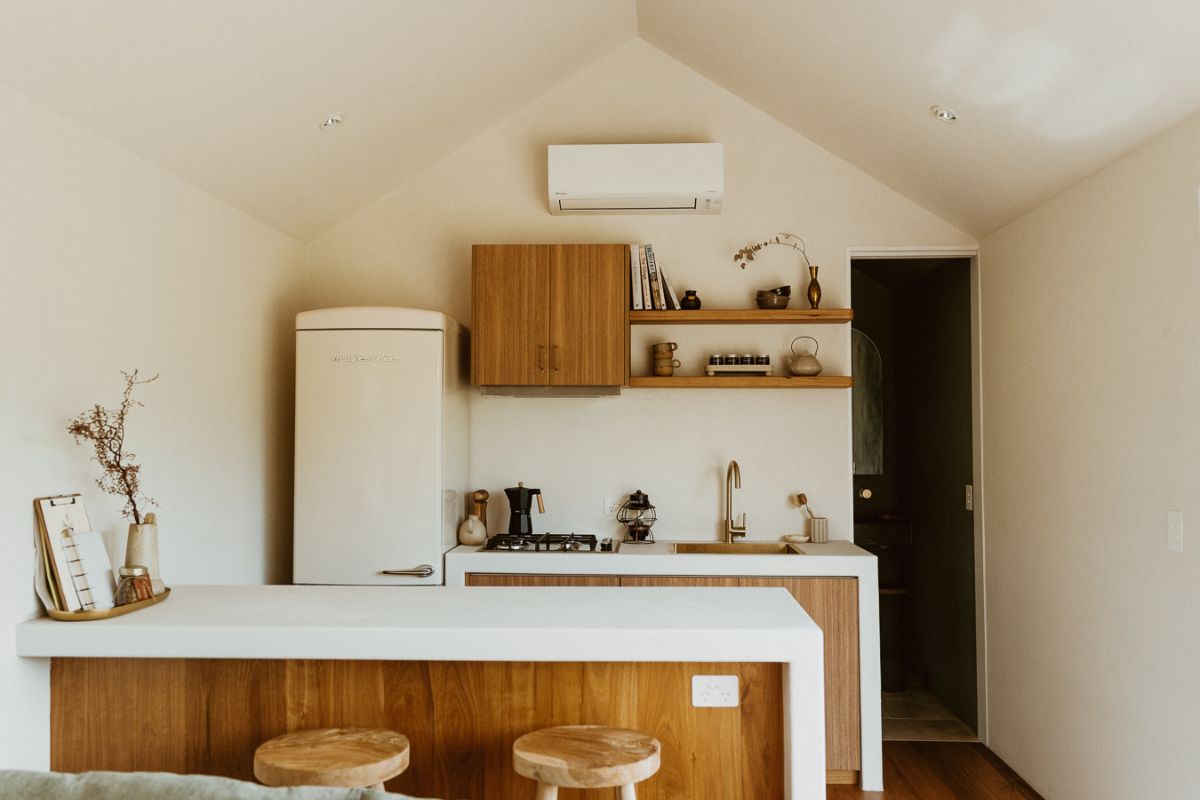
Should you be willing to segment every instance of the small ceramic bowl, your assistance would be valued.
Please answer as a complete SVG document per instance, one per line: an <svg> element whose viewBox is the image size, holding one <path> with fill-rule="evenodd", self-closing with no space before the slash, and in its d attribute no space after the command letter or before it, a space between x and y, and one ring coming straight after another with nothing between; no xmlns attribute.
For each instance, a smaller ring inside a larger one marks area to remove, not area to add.
<svg viewBox="0 0 1200 800"><path fill-rule="evenodd" d="M783 540L790 543L799 544L808 543L810 540L809 534L789 534L782 537Z"/></svg>
<svg viewBox="0 0 1200 800"><path fill-rule="evenodd" d="M790 301L790 296L777 294L769 291L760 291L756 293L756 302L759 309L786 309Z"/></svg>

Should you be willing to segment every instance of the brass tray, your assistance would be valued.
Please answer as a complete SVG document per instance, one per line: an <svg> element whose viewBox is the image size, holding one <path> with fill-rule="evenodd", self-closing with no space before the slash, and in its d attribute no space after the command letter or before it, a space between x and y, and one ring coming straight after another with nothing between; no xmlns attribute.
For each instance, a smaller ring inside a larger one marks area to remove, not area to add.
<svg viewBox="0 0 1200 800"><path fill-rule="evenodd" d="M109 609L86 611L69 612L53 610L48 610L48 615L55 620L64 621L87 621L114 618L162 602L170 596L171 590L168 586L163 592L148 599L118 606Z"/></svg>

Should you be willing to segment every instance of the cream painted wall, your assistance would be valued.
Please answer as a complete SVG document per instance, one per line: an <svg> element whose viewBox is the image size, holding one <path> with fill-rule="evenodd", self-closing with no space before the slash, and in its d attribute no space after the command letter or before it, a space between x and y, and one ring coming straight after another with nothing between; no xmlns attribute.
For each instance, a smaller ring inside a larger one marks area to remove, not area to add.
<svg viewBox="0 0 1200 800"><path fill-rule="evenodd" d="M772 247L744 273L733 266L731 253L751 241L789 230L806 236L812 261L820 265L827 308L849 304L848 245L965 245L971 238L639 39L577 75L315 242L310 253L309 307L367 304L408 305L436 309L470 323L470 244L486 242L652 241L679 288L697 288L707 307L749 306L754 289L792 283L798 295L806 285L795 252ZM618 527L602 509L602 499L643 488L659 508L661 537L716 537L726 462L738 458L745 480L738 507L748 510L751 538L773 538L801 527L801 513L788 505L787 495L804 489L820 513L830 516L832 536L849 539L851 514L849 395L844 391L627 390L620 399L519 399L474 397L471 424L471 486L496 491L522 480L545 491L549 511L539 527L618 533ZM726 205L721 216L550 216L545 205L545 146L552 143L716 141L726 145ZM709 351L769 351L778 361L793 336L811 332L822 341L821 357L832 375L848 371L848 330L844 325L801 328L638 329L647 341L674 339L690 372ZM501 525L507 507L501 494L492 505L492 525ZM644 342L634 346L637 369Z"/></svg>
<svg viewBox="0 0 1200 800"><path fill-rule="evenodd" d="M86 448L76 446L65 430L67 419L91 404L117 405L123 385L120 370L136 368L162 377L136 393L145 406L131 413L128 442L143 462L145 489L160 502L162 571L170 583L254 583L286 579L290 537L291 363L290 321L302 283L302 245L19 95L0 86L0 108L6 121L0 156L0 342L0 420L4 461L0 492L0 700L0 768L48 766L48 670L46 662L19 659L14 656L12 626L37 611L31 588L34 497L73 490L84 492L93 524L105 532L115 559L124 558L120 503L95 489L96 468Z"/></svg>
<svg viewBox="0 0 1200 800"><path fill-rule="evenodd" d="M1200 783L1200 685L1195 676L1200 657L1200 494L1200 372L1197 368L1200 290L1200 115L1194 117L988 238L982 247L984 345L983 376L987 534L988 681L991 746L1045 796L1059 800L1195 797ZM1166 547L1167 510L1185 513L1185 554L1169 553Z"/></svg>

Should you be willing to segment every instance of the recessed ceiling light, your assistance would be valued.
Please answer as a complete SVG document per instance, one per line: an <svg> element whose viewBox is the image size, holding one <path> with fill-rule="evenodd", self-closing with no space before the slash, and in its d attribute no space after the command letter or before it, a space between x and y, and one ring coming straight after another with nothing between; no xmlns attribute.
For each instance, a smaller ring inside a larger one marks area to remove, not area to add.
<svg viewBox="0 0 1200 800"><path fill-rule="evenodd" d="M343 119L341 115L332 115L320 123L320 128L324 130L329 130L334 128L343 122Z"/></svg>
<svg viewBox="0 0 1200 800"><path fill-rule="evenodd" d="M957 121L958 117L957 113L951 109L940 105L933 105L930 110L932 114L942 121L948 123L953 123Z"/></svg>

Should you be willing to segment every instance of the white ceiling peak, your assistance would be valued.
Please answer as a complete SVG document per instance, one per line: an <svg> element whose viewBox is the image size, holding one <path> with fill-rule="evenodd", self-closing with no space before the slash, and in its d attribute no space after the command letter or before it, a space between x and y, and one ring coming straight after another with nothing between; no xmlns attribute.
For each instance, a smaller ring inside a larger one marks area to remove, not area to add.
<svg viewBox="0 0 1200 800"><path fill-rule="evenodd" d="M1199 4L1191 0L1100 0L1083 6L1071 0L1021 0L999 3L928 0L890 5L866 0L763 0L734 4L718 0L638 0L638 35L945 219L978 236L990 233L1200 107ZM928 110L937 103L951 107L960 115L954 126L940 123Z"/></svg>
<svg viewBox="0 0 1200 800"><path fill-rule="evenodd" d="M302 0L114 0L82 3L63 0L6 0L0 4L0 81L304 242L311 240L637 35L914 201L977 237L991 232L1200 107L1199 4L1192 0L1016 0L1000 3L923 0L898 5L856 0L491 0L425 2ZM943 125L928 111L938 103L959 112L955 125ZM325 131L320 122L339 114L345 122Z"/></svg>

